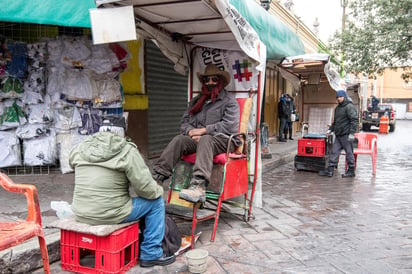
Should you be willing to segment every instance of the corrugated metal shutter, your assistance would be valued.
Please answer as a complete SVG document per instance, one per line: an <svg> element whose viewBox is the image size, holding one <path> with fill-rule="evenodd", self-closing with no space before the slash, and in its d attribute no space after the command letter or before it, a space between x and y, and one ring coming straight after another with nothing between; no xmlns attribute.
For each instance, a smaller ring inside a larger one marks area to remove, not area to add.
<svg viewBox="0 0 412 274"><path fill-rule="evenodd" d="M146 84L149 101L148 120L148 158L158 157L166 146L175 135L179 134L180 122L183 113L186 109L187 105L187 77L177 73L173 68L174 64L164 56L154 43L146 40L145 45L146 75Z"/></svg>

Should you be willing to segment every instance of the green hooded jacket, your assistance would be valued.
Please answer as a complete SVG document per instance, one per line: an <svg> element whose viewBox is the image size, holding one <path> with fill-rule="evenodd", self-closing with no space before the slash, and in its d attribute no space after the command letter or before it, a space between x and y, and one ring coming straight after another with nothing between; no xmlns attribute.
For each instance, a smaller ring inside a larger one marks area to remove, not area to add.
<svg viewBox="0 0 412 274"><path fill-rule="evenodd" d="M163 195L163 187L159 185L153 179L150 171L137 149L136 145L117 135L110 132L99 132L90 136L80 143L70 152L69 161L71 166L75 171L75 186L72 205L72 209L75 215L77 221L93 225L108 224L116 224L120 223L131 213L132 207L132 198L129 193L129 185L139 197L149 199L155 199Z"/></svg>

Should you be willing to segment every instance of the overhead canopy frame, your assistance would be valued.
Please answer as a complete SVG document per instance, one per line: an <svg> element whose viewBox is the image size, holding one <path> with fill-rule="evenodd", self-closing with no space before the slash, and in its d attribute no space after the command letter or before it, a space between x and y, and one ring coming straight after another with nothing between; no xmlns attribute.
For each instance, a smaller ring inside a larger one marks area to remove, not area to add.
<svg viewBox="0 0 412 274"><path fill-rule="evenodd" d="M267 59L279 60L286 56L304 54L304 46L297 34L275 17L269 13L253 0L116 0L96 0L96 7L108 7L133 6L135 15L137 32L145 38L154 40L165 55L177 65L178 71L182 71L188 67L188 62L184 46L194 46L209 47L230 50L238 50L243 51L253 59L261 63L265 63Z"/></svg>
<svg viewBox="0 0 412 274"><path fill-rule="evenodd" d="M301 85L318 85L324 83L329 83L330 87L334 90L342 89L344 84L339 74L331 67L330 60L330 56L327 54L307 54L303 55L286 57L278 66L280 68L280 72L283 77L291 82L295 89L299 89Z"/></svg>

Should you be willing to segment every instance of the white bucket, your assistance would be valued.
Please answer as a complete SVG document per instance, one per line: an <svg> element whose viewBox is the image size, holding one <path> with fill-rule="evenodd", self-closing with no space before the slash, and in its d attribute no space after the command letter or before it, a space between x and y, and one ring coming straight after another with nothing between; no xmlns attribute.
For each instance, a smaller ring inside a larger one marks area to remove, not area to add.
<svg viewBox="0 0 412 274"><path fill-rule="evenodd" d="M207 264L208 252L207 250L199 249L195 249L191 250L186 253L186 257L188 265L189 272L194 273L201 273L205 272L207 268Z"/></svg>

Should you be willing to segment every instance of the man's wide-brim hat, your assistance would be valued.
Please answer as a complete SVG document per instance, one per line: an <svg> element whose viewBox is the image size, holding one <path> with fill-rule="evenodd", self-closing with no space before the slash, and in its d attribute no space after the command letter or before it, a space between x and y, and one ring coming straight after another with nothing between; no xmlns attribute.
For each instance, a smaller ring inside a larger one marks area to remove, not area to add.
<svg viewBox="0 0 412 274"><path fill-rule="evenodd" d="M230 74L226 71L221 70L214 64L209 64L205 69L204 73L202 74L198 72L197 71L198 80L199 78L200 82L203 82L203 77L206 76L218 76L222 79L222 83L223 87L227 86L229 83L231 79L230 78Z"/></svg>

